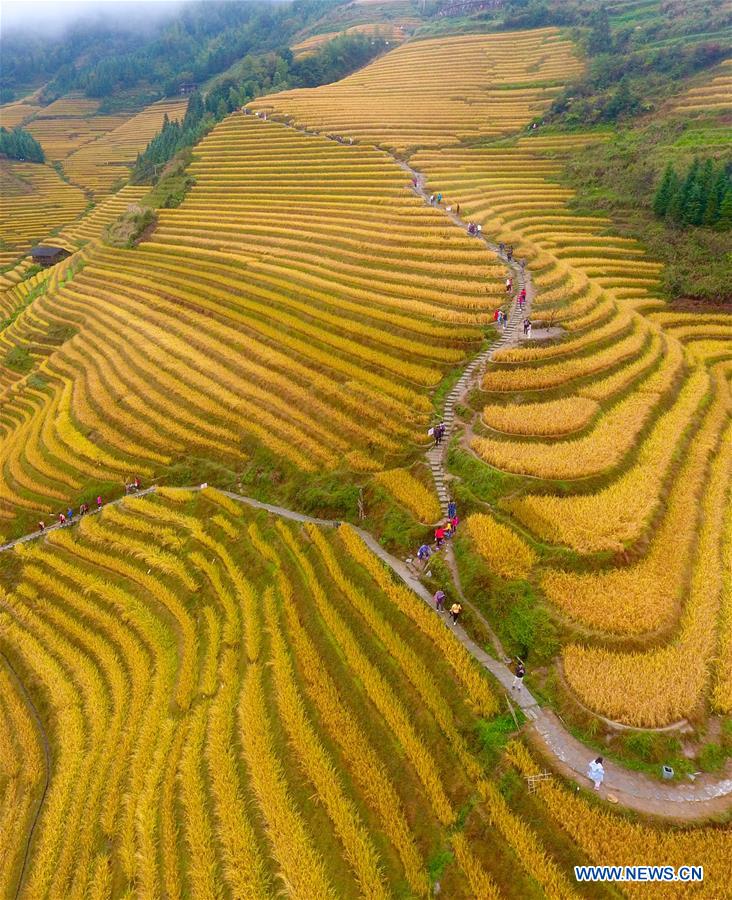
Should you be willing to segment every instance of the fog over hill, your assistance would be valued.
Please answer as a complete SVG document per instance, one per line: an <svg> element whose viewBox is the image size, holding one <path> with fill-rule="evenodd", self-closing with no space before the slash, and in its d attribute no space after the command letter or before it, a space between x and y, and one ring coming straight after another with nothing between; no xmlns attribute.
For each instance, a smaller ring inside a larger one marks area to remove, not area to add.
<svg viewBox="0 0 732 900"><path fill-rule="evenodd" d="M4 36L29 31L36 34L40 31L46 35L61 34L70 26L74 26L82 22L109 25L126 30L147 29L172 17L188 0L70 0L66 2L54 2L50 0L41 0L32 4L32 13L28 3L12 0L3 4L3 13L0 22L0 31Z"/></svg>

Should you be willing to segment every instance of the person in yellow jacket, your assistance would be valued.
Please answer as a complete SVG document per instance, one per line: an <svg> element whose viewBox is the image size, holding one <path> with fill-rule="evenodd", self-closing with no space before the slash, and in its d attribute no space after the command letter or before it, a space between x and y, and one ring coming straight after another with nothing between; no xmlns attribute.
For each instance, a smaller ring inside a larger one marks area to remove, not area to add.
<svg viewBox="0 0 732 900"><path fill-rule="evenodd" d="M456 625L459 617L462 611L462 606L457 601L450 607L450 613L452 620L453 625Z"/></svg>

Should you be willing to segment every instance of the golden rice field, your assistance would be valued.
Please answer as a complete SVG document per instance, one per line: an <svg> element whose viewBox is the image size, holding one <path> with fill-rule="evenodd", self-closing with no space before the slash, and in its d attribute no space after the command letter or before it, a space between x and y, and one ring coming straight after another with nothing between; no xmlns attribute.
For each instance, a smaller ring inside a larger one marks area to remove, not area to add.
<svg viewBox="0 0 732 900"><path fill-rule="evenodd" d="M442 190L449 202L460 202L466 216L482 223L529 261L538 290L533 319L560 325L566 332L559 342L500 352L484 377L484 428L473 437L472 450L494 468L534 478L578 482L575 490L555 492L528 484L524 495L505 501L503 509L542 541L567 547L579 554L616 552L616 564L586 572L547 568L538 580L548 600L568 625L619 636L663 635L663 646L652 651L623 652L596 646L586 637L565 647L562 659L565 681L586 707L628 724L657 726L701 713L708 697L722 708L729 694L728 658L716 654L715 621L726 649L728 629L721 553L722 505L731 475L721 461L730 413L727 362L732 356L729 318L660 313L654 296L657 265L644 259L638 244L602 233L607 223L600 217L576 216L566 207L571 195L553 179L563 155L582 143L582 136L538 136L520 139L513 148L425 151L412 158L416 167L428 172L430 190ZM603 479L596 486L582 487L588 477ZM679 461L679 447L689 447Z"/></svg>
<svg viewBox="0 0 732 900"><path fill-rule="evenodd" d="M0 126L10 129L14 128L23 124L42 108L35 103L30 96L21 100L1 105L0 108Z"/></svg>
<svg viewBox="0 0 732 900"><path fill-rule="evenodd" d="M409 163L427 176L427 191L442 193L447 204L460 203L463 218L483 224L484 233L515 247L515 256L526 259L538 292L533 307L533 322L562 328L560 340L498 352L484 377L483 425L475 428L470 450L492 467L528 478L525 489L503 501L503 512L541 541L573 552L579 569L545 568L536 574L558 616L586 636L566 646L562 659L565 680L587 707L630 724L655 726L702 713L708 697L724 709L732 664L716 655L716 622L726 654L730 649L728 585L723 577L721 501L729 487L729 474L721 461L729 409L729 324L686 316L665 322L656 294L660 264L648 259L639 243L612 235L608 218L573 213L569 205L574 193L558 180L567 155L609 135L601 131L582 134L535 133L512 142L478 147L454 146L457 137L477 133L455 130L449 116L465 111L458 101L446 105L445 117L436 114L430 104L441 92L428 81L442 71L433 56L429 75L422 67L432 52L446 59L452 38L437 48L426 47L421 62L410 57L423 45L410 43L338 85L279 95L254 104L305 125L402 149L419 144ZM415 137L408 111L372 124L364 114L369 102L358 92L367 90L387 111L404 99L398 86L415 84L420 77L427 98L411 105L435 125L432 135ZM654 636L655 650L630 653L604 649L603 633L638 638ZM484 68L476 64L447 82L454 100ZM508 55L489 72L495 85L517 79ZM582 557L611 553L604 567L582 569ZM496 119L496 127L506 133L517 127L509 113ZM482 41L473 35L468 42L476 51ZM672 538L677 539L671 565L668 558ZM588 628L597 633L597 647L587 635ZM562 490L551 490L550 481L562 482ZM537 41L531 33L516 40Z"/></svg>
<svg viewBox="0 0 732 900"><path fill-rule="evenodd" d="M492 884L491 869L507 851L496 848L474 783L483 766L463 735L478 716L494 716L497 701L476 663L420 599L399 585L353 532L290 524L251 511L209 489L199 495L178 491L131 500L13 551L14 578L2 593L0 641L0 814L5 838L0 856L0 891L12 897L22 871L22 893L28 896L239 896L267 898L282 890L301 897L428 896L428 863L436 848L458 845L441 882L451 896L469 898L476 877Z"/></svg>
<svg viewBox="0 0 732 900"><path fill-rule="evenodd" d="M663 859L666 866L698 865L704 866L704 884L697 890L689 886L659 885L658 897L669 897L695 893L700 896L725 896L728 891L729 861L732 850L732 833L725 825L696 828L683 827L661 828L641 820L633 821L607 808L588 801L585 797L554 779L540 782L533 800L532 811L548 825L562 831L581 854L594 865L607 865L609 860ZM507 755L518 773L524 777L539 773L543 768L520 743L513 742L508 746ZM638 883L623 883L622 894L631 898L648 897L648 888ZM562 896L556 892L546 896Z"/></svg>
<svg viewBox="0 0 732 900"><path fill-rule="evenodd" d="M83 212L87 205L87 199L81 189L62 180L56 171L49 165L6 160L0 162L0 237L7 249L8 257L5 264L27 253L31 246L48 236L51 231L74 220Z"/></svg>
<svg viewBox="0 0 732 900"><path fill-rule="evenodd" d="M331 40L342 35L352 35L357 34L372 35L385 40L392 44L400 43L406 39L407 31L403 25L387 23L368 23L351 26L341 31L332 31L313 35L291 45L291 49L296 59L309 55L319 50Z"/></svg>
<svg viewBox="0 0 732 900"><path fill-rule="evenodd" d="M180 208L162 211L153 238L131 252L91 244L84 250L85 266L70 280L51 286L0 335L0 359L16 347L31 347L39 380L2 367L0 515L6 528L19 514L28 520L75 496L89 479L117 484L133 470L146 478L183 458L214 458L235 469L264 450L287 471L311 473L348 467L361 472L398 456L409 443L423 444L431 408L427 395L445 373L478 347L494 300L487 288L499 294L501 269L486 250L447 223L439 211L425 207L406 187L404 173L386 156L373 149L343 145L239 114L227 118L199 146L191 170L197 182ZM73 335L60 344L50 336L62 329Z"/></svg>
<svg viewBox="0 0 732 900"><path fill-rule="evenodd" d="M411 147L439 147L468 138L494 135L521 127L550 101L560 84L582 70L582 63L575 55L572 43L560 36L557 29L549 28L529 32L451 37L408 43L341 81L321 88L293 90L259 99L249 104L252 109L273 112L309 128L403 151Z"/></svg>
<svg viewBox="0 0 732 900"><path fill-rule="evenodd" d="M81 147L99 139L109 132L119 127L129 120L130 115L94 115L93 111L73 113L69 100L69 112L53 111L56 105L66 101L60 100L40 110L24 127L40 142L48 161L63 160ZM96 107L96 101L75 101L79 103L90 102Z"/></svg>
<svg viewBox="0 0 732 900"><path fill-rule="evenodd" d="M71 181L96 194L109 194L116 183L127 180L130 169L137 156L160 129L165 115L172 120L183 118L188 100L176 99L152 104L133 117L127 117L111 130L107 130L96 139L84 144L64 158L64 170Z"/></svg>

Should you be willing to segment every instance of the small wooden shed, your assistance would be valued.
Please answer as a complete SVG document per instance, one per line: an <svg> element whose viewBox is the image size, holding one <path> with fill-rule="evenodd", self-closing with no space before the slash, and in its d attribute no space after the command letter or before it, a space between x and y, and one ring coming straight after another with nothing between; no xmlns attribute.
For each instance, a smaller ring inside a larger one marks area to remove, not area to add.
<svg viewBox="0 0 732 900"><path fill-rule="evenodd" d="M38 264L45 268L56 264L68 257L71 253L63 248L46 245L40 245L32 248L30 252L34 264Z"/></svg>

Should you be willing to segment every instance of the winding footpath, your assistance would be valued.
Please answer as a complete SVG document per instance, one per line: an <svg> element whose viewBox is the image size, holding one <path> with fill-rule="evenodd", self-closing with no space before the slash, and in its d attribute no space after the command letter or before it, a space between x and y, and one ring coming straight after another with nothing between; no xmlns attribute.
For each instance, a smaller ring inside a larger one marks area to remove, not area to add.
<svg viewBox="0 0 732 900"><path fill-rule="evenodd" d="M686 784L666 784L605 760L605 780L601 795L624 807L661 817L689 821L700 820L720 815L732 808L732 778L718 779L706 775ZM554 768L583 787L589 786L586 770L589 761L595 754L572 736L552 711L541 707L525 686L518 690L512 690L513 673L506 664L490 655L472 639L461 625L451 625L448 612L435 612L472 656L497 680L513 703L520 707L528 722L525 733L539 751L550 758ZM356 526L352 526L370 549L412 590L432 608L431 594L404 562L386 551L371 534ZM339 527L339 521L314 517L223 489L224 494L237 502L295 522L315 524L322 527ZM52 526L44 532L35 532L0 546L0 553L22 543L41 538L48 532L61 526ZM109 502L106 506L118 505L154 492L155 486ZM167 490L200 491L201 485Z"/></svg>
<svg viewBox="0 0 732 900"><path fill-rule="evenodd" d="M590 787L586 772L588 763L596 754L571 735L555 713L540 706L525 685L517 690L512 690L513 673L503 661L505 654L489 623L465 597L464 602L481 622L491 637L498 658L493 657L475 642L460 625L451 625L448 612L435 612L476 660L497 680L513 703L520 707L528 722L524 733L557 771L584 787ZM605 760L605 779L601 795L623 807L667 818L690 821L721 815L732 809L732 777L719 778L703 775L687 783L665 783ZM477 355L467 366L447 396L442 419L451 431L454 423L456 405L461 402L479 377L497 349L517 343L522 318L529 313L534 292L529 273L516 262L500 256L514 274L514 281L519 290L526 286L527 298L525 311L519 310L514 295L508 322L500 337ZM354 526L363 541L406 585L432 608L432 596L404 562L386 551L370 533ZM311 523L325 527L338 527L338 521L317 518L225 490L224 494L238 502L296 522ZM450 497L446 482L445 461L447 442L427 450L427 458L433 474L439 499L445 514ZM424 187L424 176L400 160L390 157L417 182L412 189L429 204L429 197ZM0 552L9 550L19 544L42 537L48 532L64 526L56 524L0 546ZM134 494L111 501L107 506L131 501L157 490L154 486ZM467 223L453 212L439 206L456 226L467 230ZM451 568L459 595L463 597L457 569L452 559ZM497 246L480 235L474 239L483 241L489 251L500 254ZM200 490L201 486L178 490Z"/></svg>

